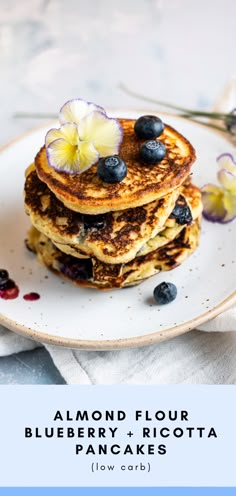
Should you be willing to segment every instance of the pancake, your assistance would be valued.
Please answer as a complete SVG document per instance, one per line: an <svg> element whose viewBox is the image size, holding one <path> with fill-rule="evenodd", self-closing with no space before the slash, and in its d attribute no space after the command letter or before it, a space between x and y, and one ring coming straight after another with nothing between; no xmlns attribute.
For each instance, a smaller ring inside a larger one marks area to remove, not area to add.
<svg viewBox="0 0 236 496"><path fill-rule="evenodd" d="M154 238L152 238L146 243L142 247L137 254L137 256L141 256L151 252L163 246L170 241L174 240L180 233L185 226L186 228L187 223L181 223L171 214L166 221L163 227ZM194 185L189 181L183 185L180 190L181 194L179 198L184 199L190 209L193 221L201 217L202 210L201 191Z"/></svg>
<svg viewBox="0 0 236 496"><path fill-rule="evenodd" d="M171 217L172 213L167 219L164 225L153 238L151 238L146 242L143 245L138 251L135 256L139 256L144 255L163 246L170 241L177 237L177 236L186 225L188 225L187 223L179 224L177 219ZM180 193L182 193L178 198L182 197L190 208L192 220L196 220L201 214L202 210L201 193L199 189L191 183L183 185L180 189ZM75 257L81 258L85 258L76 244L72 245L67 243L67 245L53 241L54 244L62 251ZM107 263L116 263L115 258L110 262ZM101 261L105 261L102 258L98 257Z"/></svg>
<svg viewBox="0 0 236 496"><path fill-rule="evenodd" d="M182 195L190 208L194 220L201 214L201 195L199 189L188 180L183 186L162 198L141 207L94 216L87 216L70 210L61 203L44 183L38 179L34 166L30 166L26 172L25 193L25 205L26 211L30 216L33 225L41 232L51 239L60 250L75 257L82 258L94 257L106 263L126 263L132 260L138 254L144 254L156 249L175 237L183 227L179 225L175 218L169 217L175 205L177 198Z"/></svg>
<svg viewBox="0 0 236 496"><path fill-rule="evenodd" d="M62 203L71 210L85 214L94 215L137 207L147 204L163 197L171 192L182 184L188 176L195 158L195 150L185 137L166 124L164 131L158 138L166 147L166 157L160 162L150 166L141 163L138 156L140 147L145 140L138 139L133 131L135 120L127 119L119 119L124 131L124 135L118 155L126 162L128 169L127 175L123 181L113 184L106 183L99 179L96 172L97 168L97 163L82 174L69 174L65 172L58 172L48 164L45 146L40 150L35 159L35 164L38 176L51 190Z"/></svg>
<svg viewBox="0 0 236 496"><path fill-rule="evenodd" d="M154 237L163 226L173 209L179 194L178 189L160 199L143 206L116 212L112 212L95 216L90 216L72 211L63 205L43 182L38 179L34 166L28 169L25 185L25 210L30 217L33 225L41 232L51 239L62 251L81 258L93 256L106 263L126 263L134 258L138 252L149 239Z"/></svg>
<svg viewBox="0 0 236 496"><path fill-rule="evenodd" d="M44 265L55 273L79 286L94 287L100 289L109 289L125 287L135 285L155 274L161 271L171 270L181 264L198 246L200 231L200 218L190 225L183 228L179 235L172 241L168 243L163 247L153 251L143 256L138 257L126 264L106 264L94 258L82 260L63 253L43 234L38 231L33 227L29 231L26 244L31 251L35 252L40 263Z"/></svg>

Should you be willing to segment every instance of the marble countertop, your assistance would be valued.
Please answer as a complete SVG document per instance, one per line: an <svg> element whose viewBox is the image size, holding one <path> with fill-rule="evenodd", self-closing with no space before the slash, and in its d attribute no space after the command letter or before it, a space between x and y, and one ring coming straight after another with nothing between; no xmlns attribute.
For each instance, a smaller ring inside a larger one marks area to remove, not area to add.
<svg viewBox="0 0 236 496"><path fill-rule="evenodd" d="M0 0L1 13L0 24L0 70L1 120L0 146L44 121L38 117L17 118L16 113L57 113L62 104L70 98L79 97L95 102L107 108L140 108L154 109L153 105L132 98L119 88L121 82L135 91L156 99L172 102L186 107L210 109L224 86L236 74L235 59L235 28L236 6L235 0L197 0L118 0L87 0L68 0L65 4L64 0ZM42 348L10 357L0 358L0 383L63 383L47 352ZM235 349L233 336L225 335L219 338L224 349ZM236 381L232 360L228 360L227 379L222 378L222 382ZM177 340L186 344L190 338L183 336ZM210 338L208 334L204 339L210 351ZM221 382L220 370L216 370L217 381ZM214 382L213 377L209 377L209 382ZM219 363L216 359L216 368Z"/></svg>

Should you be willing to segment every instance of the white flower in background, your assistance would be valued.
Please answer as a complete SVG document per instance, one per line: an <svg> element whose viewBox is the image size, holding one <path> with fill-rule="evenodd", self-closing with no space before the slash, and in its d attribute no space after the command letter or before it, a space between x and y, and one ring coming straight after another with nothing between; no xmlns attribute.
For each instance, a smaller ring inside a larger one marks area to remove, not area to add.
<svg viewBox="0 0 236 496"><path fill-rule="evenodd" d="M118 120L108 117L103 108L80 99L76 99L67 102L61 109L59 115L59 119L61 126L59 129L52 129L47 133L45 141L47 156L49 164L58 171L70 173L70 174L81 173L88 169L102 157L117 154L123 137L123 130Z"/></svg>

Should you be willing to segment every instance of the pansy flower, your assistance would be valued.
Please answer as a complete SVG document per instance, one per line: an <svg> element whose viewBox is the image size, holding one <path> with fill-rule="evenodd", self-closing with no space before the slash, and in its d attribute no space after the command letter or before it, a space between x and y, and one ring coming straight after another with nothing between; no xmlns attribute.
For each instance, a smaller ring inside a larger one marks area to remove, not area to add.
<svg viewBox="0 0 236 496"><path fill-rule="evenodd" d="M220 186L209 184L205 185L202 189L203 214L206 219L215 222L226 223L232 221L236 216L236 163L233 157L230 153L224 153L218 157L217 161L219 169L217 176Z"/></svg>
<svg viewBox="0 0 236 496"><path fill-rule="evenodd" d="M46 149L49 165L59 171L66 172L71 174L84 172L100 159L98 158L117 154L123 137L123 130L118 120L108 117L104 109L92 103L80 99L76 99L67 102L61 109L59 113L59 121L61 125L58 129L52 129L48 131L45 140Z"/></svg>

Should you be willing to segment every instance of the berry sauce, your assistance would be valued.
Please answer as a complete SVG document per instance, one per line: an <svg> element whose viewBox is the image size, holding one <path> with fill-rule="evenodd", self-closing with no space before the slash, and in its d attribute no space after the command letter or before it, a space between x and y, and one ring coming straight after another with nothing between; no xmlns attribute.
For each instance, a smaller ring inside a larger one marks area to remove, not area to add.
<svg viewBox="0 0 236 496"><path fill-rule="evenodd" d="M19 289L15 282L11 279L10 278L8 272L4 269L0 269L0 298L7 300L15 299L18 297L19 293ZM40 295L39 294L35 292L30 292L32 293L25 294L23 297L24 300L29 301L35 301L39 299Z"/></svg>
<svg viewBox="0 0 236 496"><path fill-rule="evenodd" d="M30 292L32 293L25 294L23 297L24 300L29 301L35 301L39 299L40 297L40 295L39 294L35 292Z"/></svg>

